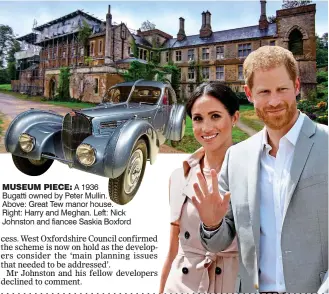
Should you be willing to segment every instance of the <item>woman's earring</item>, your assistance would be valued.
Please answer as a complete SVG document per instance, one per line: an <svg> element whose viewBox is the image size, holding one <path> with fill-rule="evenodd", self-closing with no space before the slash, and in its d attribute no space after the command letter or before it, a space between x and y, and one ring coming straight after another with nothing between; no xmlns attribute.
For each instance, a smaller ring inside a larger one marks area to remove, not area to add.
<svg viewBox="0 0 329 294"><path fill-rule="evenodd" d="M235 127L235 124L233 124L233 127Z"/></svg>

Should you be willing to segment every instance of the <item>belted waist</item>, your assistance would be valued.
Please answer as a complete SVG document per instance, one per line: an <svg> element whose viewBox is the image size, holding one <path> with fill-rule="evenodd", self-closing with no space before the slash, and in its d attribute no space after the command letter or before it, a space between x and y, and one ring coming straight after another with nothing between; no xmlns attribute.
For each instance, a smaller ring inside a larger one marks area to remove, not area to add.
<svg viewBox="0 0 329 294"><path fill-rule="evenodd" d="M177 256L184 256L188 258L199 257L204 256L204 259L196 265L196 270L203 270L202 277L198 289L197 293L210 293L214 292L214 289L209 289L210 283L209 274L208 269L214 261L216 261L217 257L229 258L234 257L238 257L239 253L236 251L222 252L214 253L200 249L188 246L188 245L181 244L178 251Z"/></svg>
<svg viewBox="0 0 329 294"><path fill-rule="evenodd" d="M191 247L187 245L181 244L181 246L180 246L177 254L179 255L183 255L188 256L199 255L197 256L203 255L206 257L212 258L210 259L213 261L215 261L217 257L235 257L239 256L239 252L237 251L226 251L215 253L214 253L204 250L197 248Z"/></svg>

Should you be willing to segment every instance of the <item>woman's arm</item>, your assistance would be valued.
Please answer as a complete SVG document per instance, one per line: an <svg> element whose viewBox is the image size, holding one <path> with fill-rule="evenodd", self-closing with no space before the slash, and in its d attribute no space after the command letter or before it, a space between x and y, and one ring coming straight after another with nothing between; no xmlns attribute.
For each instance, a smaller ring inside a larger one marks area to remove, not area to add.
<svg viewBox="0 0 329 294"><path fill-rule="evenodd" d="M173 222L175 223L171 223L170 234L170 244L168 254L167 256L162 270L160 284L160 288L159 293L163 293L166 282L171 268L172 263L176 256L178 251L179 237L180 228L178 222Z"/></svg>

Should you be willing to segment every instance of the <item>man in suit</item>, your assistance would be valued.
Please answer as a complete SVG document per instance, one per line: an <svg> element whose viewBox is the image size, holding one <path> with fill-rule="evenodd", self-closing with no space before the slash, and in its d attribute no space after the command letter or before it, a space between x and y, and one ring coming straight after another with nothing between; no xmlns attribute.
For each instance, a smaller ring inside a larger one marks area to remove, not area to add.
<svg viewBox="0 0 329 294"><path fill-rule="evenodd" d="M328 268L328 127L314 123L304 114L298 111L296 101L300 88L297 63L290 51L278 46L263 46L250 54L244 62L245 92L250 101L254 103L255 112L265 124L264 129L245 141L233 146L227 151L217 184L216 174L212 171L213 188L208 188L202 174L198 174L199 184L194 184L196 196L193 200L201 219L200 233L202 242L205 248L212 252L218 252L226 249L231 243L237 233L240 256L240 292L292 292L296 293L315 292L323 293L328 292L328 281L326 272Z"/></svg>

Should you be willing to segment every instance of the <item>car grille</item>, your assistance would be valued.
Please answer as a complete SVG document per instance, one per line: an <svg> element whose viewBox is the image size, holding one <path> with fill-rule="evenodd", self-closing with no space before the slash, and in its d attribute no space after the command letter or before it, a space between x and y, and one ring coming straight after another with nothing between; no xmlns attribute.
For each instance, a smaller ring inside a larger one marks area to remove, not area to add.
<svg viewBox="0 0 329 294"><path fill-rule="evenodd" d="M81 114L75 112L71 112L64 117L62 129L62 143L64 155L66 160L73 162L74 160L77 147L79 146L84 139L92 134L92 130L91 123L87 117Z"/></svg>
<svg viewBox="0 0 329 294"><path fill-rule="evenodd" d="M121 124L126 122L128 120L123 120L119 121L112 121L104 122L100 123L100 128L115 128L121 125Z"/></svg>

